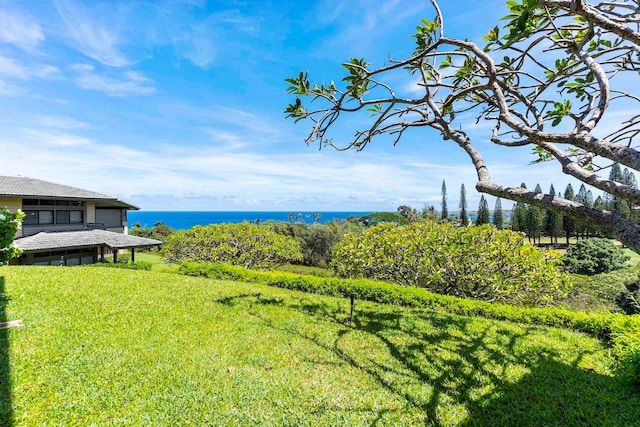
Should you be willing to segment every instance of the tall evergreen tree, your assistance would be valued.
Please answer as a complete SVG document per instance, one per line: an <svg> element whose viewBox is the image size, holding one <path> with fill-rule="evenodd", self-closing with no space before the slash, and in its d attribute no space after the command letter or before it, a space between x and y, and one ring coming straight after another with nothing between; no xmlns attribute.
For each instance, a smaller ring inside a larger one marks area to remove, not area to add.
<svg viewBox="0 0 640 427"><path fill-rule="evenodd" d="M541 210L537 206L529 205L526 209L526 230L529 240L533 240L533 243L540 242L541 230L542 232L543 216Z"/></svg>
<svg viewBox="0 0 640 427"><path fill-rule="evenodd" d="M460 200L459 204L460 212L460 219L461 225L466 226L468 225L469 221L467 210L466 192L465 188L464 183L461 185L460 194Z"/></svg>
<svg viewBox="0 0 640 427"><path fill-rule="evenodd" d="M481 197L478 209L475 223L477 226L491 223L490 222L490 212L488 207L488 203L482 194Z"/></svg>
<svg viewBox="0 0 640 427"><path fill-rule="evenodd" d="M552 244L558 244L558 236L562 228L562 217L557 213L551 210L547 210L545 216L545 230L550 237ZM552 183L548 194L553 197L556 197L556 191Z"/></svg>
<svg viewBox="0 0 640 427"><path fill-rule="evenodd" d="M511 231L517 232L521 231L522 227L521 223L520 222L520 218L518 214L518 210L520 209L520 203L515 203L512 207L511 214L511 218L510 225Z"/></svg>
<svg viewBox="0 0 640 427"><path fill-rule="evenodd" d="M494 208L493 217L493 225L498 229L502 229L504 226L504 216L501 204L501 199L498 197L496 200Z"/></svg>
<svg viewBox="0 0 640 427"><path fill-rule="evenodd" d="M445 180L442 181L441 194L442 198L441 205L441 220L448 220L449 216L447 204L447 191L446 187Z"/></svg>
<svg viewBox="0 0 640 427"><path fill-rule="evenodd" d="M521 202L518 202L512 212L512 231L521 232L526 232L526 219L527 205ZM526 185L523 181L519 187L526 189Z"/></svg>
<svg viewBox="0 0 640 427"><path fill-rule="evenodd" d="M533 239L534 244L538 239L538 243L540 243L540 239L542 228L544 218L541 209L533 205L529 205L526 210L526 231L528 236L530 240ZM536 193L542 193L541 188L538 184L535 188Z"/></svg>
<svg viewBox="0 0 640 427"><path fill-rule="evenodd" d="M585 185L581 183L578 193L574 196L574 201L581 203L586 206L589 206L588 201L587 191ZM588 227L580 222L577 222L575 227L576 237L585 238L588 234Z"/></svg>
<svg viewBox="0 0 640 427"><path fill-rule="evenodd" d="M575 230L576 225L575 221L571 218L567 217L562 217L562 227L565 233L566 239L566 243L568 246L571 236ZM569 183L566 188L564 193L564 197L566 200L573 201L575 197L574 191L570 183Z"/></svg>

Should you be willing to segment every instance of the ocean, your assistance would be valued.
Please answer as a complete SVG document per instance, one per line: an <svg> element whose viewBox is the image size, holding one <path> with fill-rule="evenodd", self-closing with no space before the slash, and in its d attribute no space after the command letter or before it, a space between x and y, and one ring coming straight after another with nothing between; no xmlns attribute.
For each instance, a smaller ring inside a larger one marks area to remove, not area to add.
<svg viewBox="0 0 640 427"><path fill-rule="evenodd" d="M270 211L183 211L179 212L173 211L128 211L128 223L130 228L134 223L139 222L142 227L152 227L159 221L167 225L176 230L183 230L191 228L196 225L206 225L216 223L238 223L247 221L254 222L258 221L263 222L270 220L289 222L289 218L290 212ZM360 216L368 214L372 212L294 212L295 217L294 221L304 221L308 223L316 222L312 216L319 214L321 215L319 222L325 222L335 220L344 220L351 216Z"/></svg>

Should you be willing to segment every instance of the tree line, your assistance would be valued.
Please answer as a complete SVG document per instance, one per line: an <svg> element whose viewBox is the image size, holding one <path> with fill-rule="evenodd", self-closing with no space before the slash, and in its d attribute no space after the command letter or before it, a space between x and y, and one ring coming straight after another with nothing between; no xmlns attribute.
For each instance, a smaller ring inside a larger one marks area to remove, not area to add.
<svg viewBox="0 0 640 427"><path fill-rule="evenodd" d="M578 239L600 236L600 231L592 225L585 224L563 215L554 210L547 210L535 205L518 202L512 206L510 221L506 220L500 197L496 198L492 216L485 196L481 195L474 225L492 224L499 229L509 228L513 231L525 233L529 240L539 244L542 236L550 236L552 244L558 245L560 236L565 237L567 245L572 236ZM540 185L536 184L533 192L551 198L558 197L581 204L587 207L605 211L615 212L634 224L639 222L637 207L630 201L608 193L594 197L593 193L583 183L576 194L570 182L563 192L557 191L552 183L548 192L544 194ZM433 206L425 206L420 212L405 205L398 207L398 213L410 222L416 222L423 220L457 221L460 226L467 226L471 224L466 199L466 191L463 183L460 188L459 213L458 218L451 218L448 207L447 185L443 179L441 189L441 209L439 213ZM632 188L637 188L637 182L634 173L616 163L611 166L609 180L623 184ZM522 183L520 187L527 190L526 184Z"/></svg>

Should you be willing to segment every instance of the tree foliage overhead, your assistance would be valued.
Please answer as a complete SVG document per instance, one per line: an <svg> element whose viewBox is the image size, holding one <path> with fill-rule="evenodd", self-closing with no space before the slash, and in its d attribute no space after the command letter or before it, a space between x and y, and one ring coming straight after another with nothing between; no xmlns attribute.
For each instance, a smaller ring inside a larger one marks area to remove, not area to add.
<svg viewBox="0 0 640 427"><path fill-rule="evenodd" d="M640 131L640 18L637 1L591 2L584 0L514 0L507 2L506 26L490 28L482 46L471 41L447 37L445 21L436 2L432 0L435 19L422 19L414 35L415 49L411 57L393 60L375 69L363 58L353 58L343 65L347 73L341 83L313 84L306 73L288 79L290 93L297 97L284 112L296 121L308 119L314 124L306 143L316 142L338 148L362 150L376 137L387 134L399 141L408 129L425 126L439 132L444 140L464 150L477 170L477 191L552 210L592 226L597 226L635 250L640 252L640 229L623 215L557 196L533 192L510 183L492 182L488 165L469 132L476 122L470 123L469 114L493 124L493 130L478 139L491 141L502 148L529 147L534 155L533 162L554 161L563 172L590 186L636 206L640 204L640 189L608 178L608 168L617 163L634 171L640 170L640 153L634 143ZM345 146L335 144L328 133L342 114L370 113L370 127L356 131L353 140ZM416 96L406 97L388 84L387 76L404 71L423 91ZM310 110L303 101L304 97L315 101Z"/></svg>

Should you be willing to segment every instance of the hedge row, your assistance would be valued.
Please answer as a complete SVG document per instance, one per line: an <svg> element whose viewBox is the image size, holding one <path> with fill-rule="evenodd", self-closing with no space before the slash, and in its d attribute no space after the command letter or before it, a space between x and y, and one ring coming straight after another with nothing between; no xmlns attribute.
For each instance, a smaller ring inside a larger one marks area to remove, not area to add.
<svg viewBox="0 0 640 427"><path fill-rule="evenodd" d="M628 316L611 313L594 313L576 312L558 308L529 308L471 300L436 294L421 288L408 287L363 279L345 279L311 276L282 272L260 272L223 264L184 263L179 269L179 273L192 276L202 276L214 279L256 283L293 290L339 297L347 297L354 293L357 299L387 304L438 310L465 316L476 316L519 323L567 328L589 334L611 344L622 374L640 385L640 315Z"/></svg>

